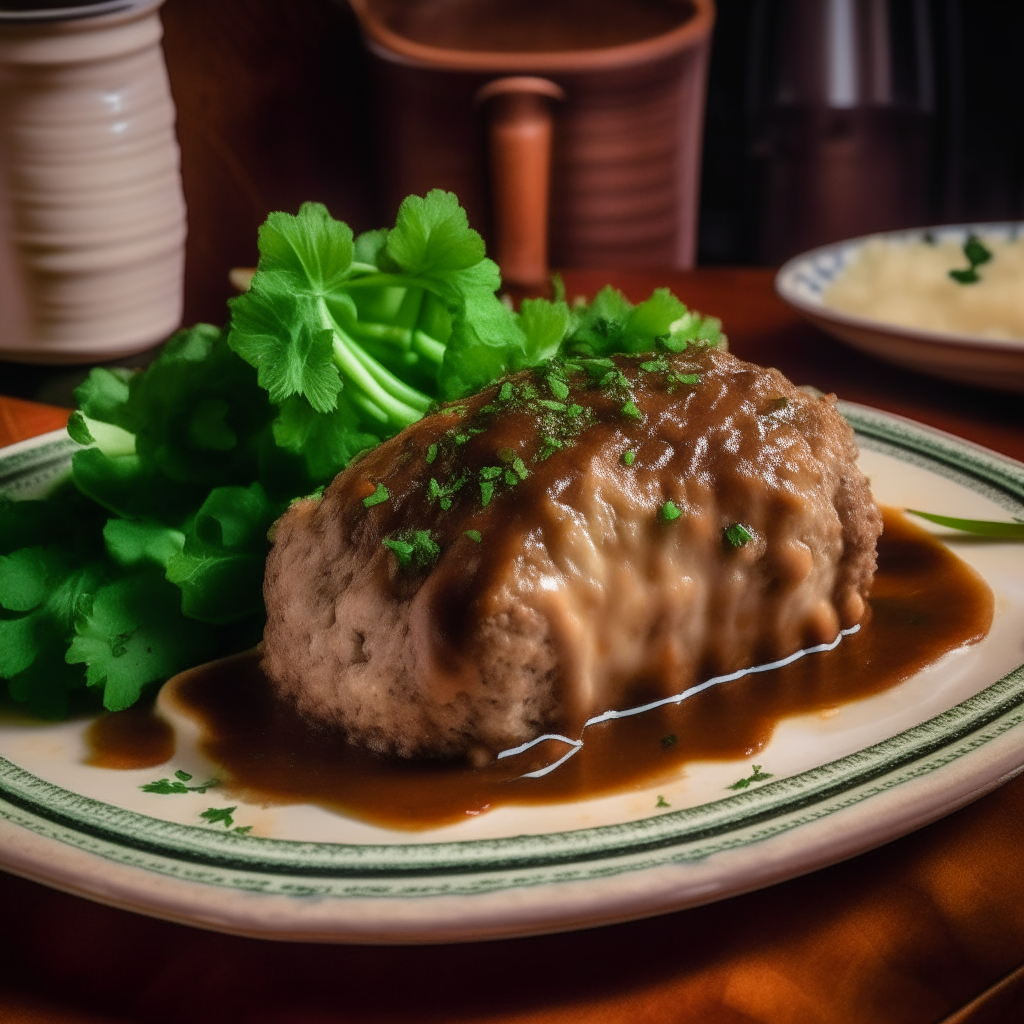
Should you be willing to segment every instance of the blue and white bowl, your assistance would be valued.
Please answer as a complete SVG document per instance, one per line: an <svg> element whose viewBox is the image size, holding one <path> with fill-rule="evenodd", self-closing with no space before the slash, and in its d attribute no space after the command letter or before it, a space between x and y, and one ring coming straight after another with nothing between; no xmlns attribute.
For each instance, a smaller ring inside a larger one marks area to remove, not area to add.
<svg viewBox="0 0 1024 1024"><path fill-rule="evenodd" d="M965 242L970 233L1012 240L1024 235L1024 222L998 222L920 228L865 236L821 247L790 259L780 268L774 283L779 296L822 330L878 358L939 377L1024 394L1024 340L1000 340L978 335L920 329L846 313L826 306L822 295L865 244L876 239L899 241L922 241L927 236L936 241Z"/></svg>

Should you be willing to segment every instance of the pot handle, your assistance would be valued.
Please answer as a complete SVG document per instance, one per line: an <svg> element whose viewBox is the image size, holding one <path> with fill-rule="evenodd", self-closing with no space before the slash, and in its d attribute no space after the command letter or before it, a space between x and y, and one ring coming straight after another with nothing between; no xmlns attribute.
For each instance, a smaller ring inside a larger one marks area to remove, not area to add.
<svg viewBox="0 0 1024 1024"><path fill-rule="evenodd" d="M491 172L491 194L497 240L497 257L504 283L516 287L534 288L548 284L548 215L553 118L549 100L563 100L565 92L555 83L541 77L513 76L491 81L477 93L477 102L486 105Z"/></svg>

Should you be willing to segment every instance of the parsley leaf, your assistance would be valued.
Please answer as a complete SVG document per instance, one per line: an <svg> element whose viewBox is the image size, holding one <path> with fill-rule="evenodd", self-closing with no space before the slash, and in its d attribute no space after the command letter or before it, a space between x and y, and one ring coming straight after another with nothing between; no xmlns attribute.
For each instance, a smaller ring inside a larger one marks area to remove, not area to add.
<svg viewBox="0 0 1024 1024"><path fill-rule="evenodd" d="M234 822L233 813L237 810L237 806L223 808L216 808L210 807L205 811L200 813L200 817L206 820L211 824L224 824L225 828L230 828Z"/></svg>
<svg viewBox="0 0 1024 1024"><path fill-rule="evenodd" d="M746 527L739 523L734 523L723 529L723 541L733 548L738 548L742 547L752 540L753 536Z"/></svg>
<svg viewBox="0 0 1024 1024"><path fill-rule="evenodd" d="M401 534L394 538L386 538L381 542L393 553L401 568L406 569L429 569L441 554L440 547L426 530L412 530Z"/></svg>
<svg viewBox="0 0 1024 1024"><path fill-rule="evenodd" d="M383 483L378 483L373 494L368 496L363 499L363 503L365 507L369 508L385 502L390 499L390 494Z"/></svg>
<svg viewBox="0 0 1024 1024"><path fill-rule="evenodd" d="M980 282L980 276L977 272L977 268L992 259L992 254L976 235L970 234L963 246L963 253L969 264L967 269L953 269L948 272L950 278L961 284L970 284Z"/></svg>
<svg viewBox="0 0 1024 1024"><path fill-rule="evenodd" d="M164 680L179 671L208 659L216 652L216 639L209 627L184 618L181 612L179 591L154 568L100 586L80 602L80 609L75 619L74 636L67 650L66 661L70 664L85 664L87 685L102 688L104 706L111 711L121 710L136 702L145 684Z"/></svg>

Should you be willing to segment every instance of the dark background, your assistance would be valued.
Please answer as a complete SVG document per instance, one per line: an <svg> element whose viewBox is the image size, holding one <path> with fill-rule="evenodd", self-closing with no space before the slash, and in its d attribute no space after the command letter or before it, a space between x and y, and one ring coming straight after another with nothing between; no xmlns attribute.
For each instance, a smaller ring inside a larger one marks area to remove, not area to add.
<svg viewBox="0 0 1024 1024"><path fill-rule="evenodd" d="M719 0L708 92L699 246L700 263L773 264L801 248L835 239L812 208L799 238L787 233L786 189L807 206L800 166L814 163L814 146L839 145L839 159L855 183L892 160L904 176L903 193L884 201L884 182L867 187L867 205L831 229L846 235L923 223L1024 217L1024 75L1019 50L1024 34L1024 4L998 0L854 0L855 6L882 8L892 23L894 76L913 74L913 60L929 60L933 87L928 109L905 99L892 146L913 135L916 152L858 149L857 111L810 130L783 124L795 115L773 93L780 71L793 61L792 26L823 0ZM377 190L376 141L388 128L375 117L369 73L355 20L345 5L318 0L167 0L163 13L167 62L177 109L190 228L185 321L223 319L227 267L254 263L256 229L271 209L295 210L304 199L319 199L357 231L391 222L395 211L384 208ZM907 40L909 11L915 18L917 39ZM928 52L920 52L922 24Z"/></svg>
<svg viewBox="0 0 1024 1024"><path fill-rule="evenodd" d="M830 112L812 97L780 97L780 82L822 45L807 28L833 0L719 0L708 87L698 259L701 264L772 265L812 245L871 231L931 223L1024 218L1024 71L1019 48L1024 35L1024 5L1010 0L848 0L860 14L880 14L890 29L895 100L888 108ZM344 1L318 0L168 0L162 9L166 60L177 111L184 186L189 213L184 323L225 321L229 268L255 264L257 227L273 209L295 211L304 199L320 200L358 231L394 222L376 186L381 173L376 150L389 125L375 114L371 74L355 20ZM5 392L66 404L81 372L0 364ZM810 200L823 166L842 176ZM929 98L913 94L923 66L931 79Z"/></svg>
<svg viewBox="0 0 1024 1024"><path fill-rule="evenodd" d="M921 116L927 158L911 177L917 201L878 220L868 215L852 234L932 223L1018 219L1024 217L1024 68L1019 47L1024 36L1024 4L999 0L892 0L886 5L894 23L913 12L929 43L923 56L929 61L933 87L932 109ZM785 154L765 153L764 138L772 114L771 61L778 53L777 31L788 6L775 0L718 0L718 14L710 72L706 120L699 251L700 263L770 264L794 253L766 236L766 162L783 160ZM911 47L893 31L895 73L913 72ZM810 244L838 240L822 236Z"/></svg>

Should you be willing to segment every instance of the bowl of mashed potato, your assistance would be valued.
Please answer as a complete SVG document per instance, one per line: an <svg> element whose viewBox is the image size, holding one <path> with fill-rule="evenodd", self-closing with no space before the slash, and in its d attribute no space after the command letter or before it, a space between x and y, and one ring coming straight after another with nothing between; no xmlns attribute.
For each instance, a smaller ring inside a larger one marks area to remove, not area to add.
<svg viewBox="0 0 1024 1024"><path fill-rule="evenodd" d="M825 331L879 358L938 376L1007 391L1024 392L1024 222L933 227L865 236L820 248L790 259L776 276L776 289L780 297Z"/></svg>

